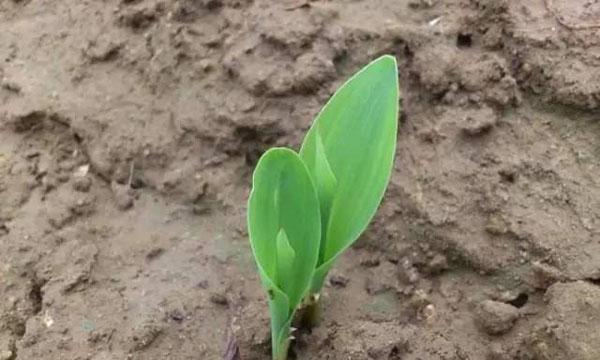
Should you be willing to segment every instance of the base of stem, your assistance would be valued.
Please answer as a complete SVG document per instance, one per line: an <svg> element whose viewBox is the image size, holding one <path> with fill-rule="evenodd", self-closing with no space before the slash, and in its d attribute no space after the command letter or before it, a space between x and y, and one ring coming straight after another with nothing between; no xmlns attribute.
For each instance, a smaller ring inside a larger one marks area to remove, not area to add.
<svg viewBox="0 0 600 360"><path fill-rule="evenodd" d="M319 294L313 294L308 297L308 301L306 302L304 307L301 312L300 321L299 326L304 329L311 330L316 327L320 325L321 319L321 312L322 312L320 299L319 298Z"/></svg>
<svg viewBox="0 0 600 360"><path fill-rule="evenodd" d="M290 343L290 342L289 338L281 347L278 352L274 351L273 354L273 360L286 360L288 359L288 355Z"/></svg>

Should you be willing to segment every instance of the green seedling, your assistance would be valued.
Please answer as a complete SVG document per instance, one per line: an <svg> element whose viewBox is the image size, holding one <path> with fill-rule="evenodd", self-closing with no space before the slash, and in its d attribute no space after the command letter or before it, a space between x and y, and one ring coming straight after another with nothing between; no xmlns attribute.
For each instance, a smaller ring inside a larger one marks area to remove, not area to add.
<svg viewBox="0 0 600 360"><path fill-rule="evenodd" d="M303 142L300 155L307 167L317 190L320 205L321 225L321 237L318 261L311 287L307 311L309 325L314 325L318 319L318 298L327 274L340 254L356 241L373 217L381 201L392 171L396 145L399 104L399 89L396 60L391 56L382 56L366 66L345 83L333 96L318 115Z"/></svg>
<svg viewBox="0 0 600 360"><path fill-rule="evenodd" d="M292 337L290 328L295 312L309 289L318 260L320 234L321 228L317 195L306 166L294 151L282 148L275 148L267 151L260 159L253 175L253 186L248 205L248 222L249 236L263 286L267 289L271 321L272 352L274 360L286 360L289 344Z"/></svg>
<svg viewBox="0 0 600 360"><path fill-rule="evenodd" d="M291 334L290 327L295 313L301 305L305 305L310 325L317 321L318 298L326 276L336 260L363 232L374 215L381 201L392 170L396 144L399 92L396 60L390 56L383 56L364 67L339 89L320 112L306 136L299 154L289 149L277 148L267 151L260 159L253 175L253 187L248 204L248 224L250 240L262 283L269 295L273 356L277 360L286 360Z"/></svg>

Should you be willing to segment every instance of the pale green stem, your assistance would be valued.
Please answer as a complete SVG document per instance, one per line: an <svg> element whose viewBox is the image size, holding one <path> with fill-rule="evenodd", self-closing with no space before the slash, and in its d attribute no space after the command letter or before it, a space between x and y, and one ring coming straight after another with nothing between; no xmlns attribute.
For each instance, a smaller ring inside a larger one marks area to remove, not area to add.
<svg viewBox="0 0 600 360"><path fill-rule="evenodd" d="M289 347L290 343L290 339L288 337L287 340L282 343L284 344L277 344L277 346L273 348L273 360L287 360L288 356Z"/></svg>
<svg viewBox="0 0 600 360"><path fill-rule="evenodd" d="M291 318L283 324L275 322L273 316L271 319L271 327L272 349L272 356L273 360L287 360L291 338L290 334ZM289 316L293 317L293 314Z"/></svg>

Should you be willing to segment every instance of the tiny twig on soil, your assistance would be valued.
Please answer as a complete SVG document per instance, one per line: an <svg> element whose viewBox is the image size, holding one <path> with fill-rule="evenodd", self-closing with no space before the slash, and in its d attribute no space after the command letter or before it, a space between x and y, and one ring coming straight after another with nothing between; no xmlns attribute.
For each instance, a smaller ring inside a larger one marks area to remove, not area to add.
<svg viewBox="0 0 600 360"><path fill-rule="evenodd" d="M555 9L554 11L552 0L543 0L546 9L556 20L560 25L570 30L583 30L596 29L600 29L600 24L573 24L569 22L562 16L556 13Z"/></svg>
<svg viewBox="0 0 600 360"><path fill-rule="evenodd" d="M133 179L134 167L135 162L132 160L130 167L130 169L128 181L128 188L131 188L132 183Z"/></svg>
<svg viewBox="0 0 600 360"><path fill-rule="evenodd" d="M226 351L224 356L224 360L241 360L239 348L235 336L230 333L228 336L227 345Z"/></svg>

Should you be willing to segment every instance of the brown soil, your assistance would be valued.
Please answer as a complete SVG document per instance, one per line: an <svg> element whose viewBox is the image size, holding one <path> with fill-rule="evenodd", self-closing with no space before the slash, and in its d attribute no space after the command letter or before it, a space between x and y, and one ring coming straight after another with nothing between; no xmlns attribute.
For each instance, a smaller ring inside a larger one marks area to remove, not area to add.
<svg viewBox="0 0 600 360"><path fill-rule="evenodd" d="M296 359L600 360L600 35L600 5L597 1L545 0L127 0L77 1L2 0L0 10L0 360L67 359L223 359L228 338L232 348L238 345L242 360L269 358L268 312L249 249L245 224L245 205L252 169L260 153L274 144L297 147L316 113L342 80L383 52L398 56L404 100L396 166L384 203L369 230L336 266L324 294L324 321L313 333L300 332L292 350Z"/></svg>

